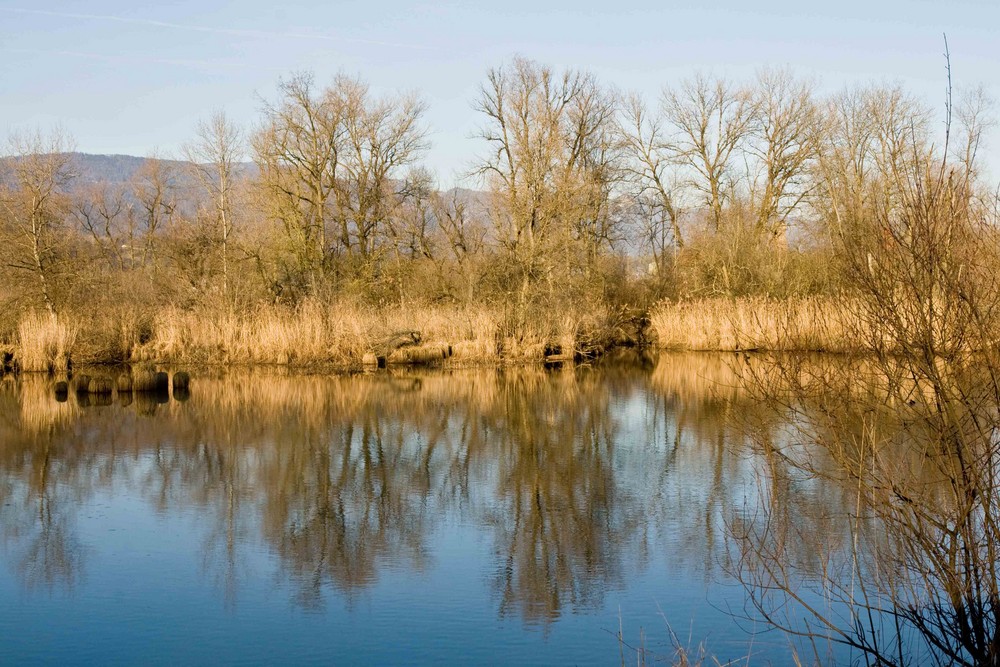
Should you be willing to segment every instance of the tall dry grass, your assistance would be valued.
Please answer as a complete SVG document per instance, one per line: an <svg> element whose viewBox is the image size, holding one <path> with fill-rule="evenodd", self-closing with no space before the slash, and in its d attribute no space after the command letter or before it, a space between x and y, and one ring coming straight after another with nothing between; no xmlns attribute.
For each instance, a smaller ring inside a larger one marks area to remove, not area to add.
<svg viewBox="0 0 1000 667"><path fill-rule="evenodd" d="M428 306L380 308L343 303L324 304L316 301L307 301L297 308L263 307L244 313L233 312L222 314L169 308L161 312L154 321L150 340L132 347L131 361L188 362L234 364L270 364L304 366L328 364L348 366L359 363L366 352L377 349L381 341L400 331L419 331L423 342L450 344L454 353L448 362L453 365L539 360L550 341L570 340L580 326L578 321L561 320L554 325L547 323L528 324L513 332L501 310L483 306Z"/></svg>
<svg viewBox="0 0 1000 667"><path fill-rule="evenodd" d="M63 372L67 370L70 357L79 329L77 324L65 317L59 318L50 314L29 313L18 323L17 342L15 356L23 371Z"/></svg>
<svg viewBox="0 0 1000 667"><path fill-rule="evenodd" d="M650 312L650 326L658 346L663 349L709 351L728 351L743 350L851 352L857 350L857 342L850 333L853 320L850 300L828 297L791 298L780 300L759 297L729 298L718 297L676 302L660 302Z"/></svg>

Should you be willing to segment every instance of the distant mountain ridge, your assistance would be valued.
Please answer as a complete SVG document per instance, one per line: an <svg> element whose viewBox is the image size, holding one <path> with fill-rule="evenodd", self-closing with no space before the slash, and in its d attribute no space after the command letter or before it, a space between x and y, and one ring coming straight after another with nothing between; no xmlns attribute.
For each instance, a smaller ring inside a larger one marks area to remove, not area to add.
<svg viewBox="0 0 1000 667"><path fill-rule="evenodd" d="M123 183L132 180L139 171L149 162L154 160L162 163L166 166L176 168L186 168L190 165L186 161L115 154L108 155L104 154L70 153L72 171L77 182L81 184L106 183Z"/></svg>
<svg viewBox="0 0 1000 667"><path fill-rule="evenodd" d="M172 159L115 154L94 154L75 152L63 154L69 157L69 172L73 175L67 187L70 193L80 193L94 187L128 185L151 163L158 163L169 174L173 186L183 191L200 186L189 161ZM453 197L459 202L481 214L486 208L488 197L486 192L468 188L454 187L439 191L447 198ZM237 167L252 178L259 172L254 162L241 162ZM17 157L0 157L0 185L4 180L4 166Z"/></svg>
<svg viewBox="0 0 1000 667"><path fill-rule="evenodd" d="M180 175L190 173L191 162L184 160L180 160L150 157L142 157L119 154L94 154L74 152L69 155L71 159L71 170L74 175L74 182L71 187L79 187L100 183L117 184L129 182L145 167L151 162L156 162ZM240 163L240 168L256 171L256 165L251 162Z"/></svg>
<svg viewBox="0 0 1000 667"><path fill-rule="evenodd" d="M95 154L75 152L69 154L71 158L71 170L74 175L72 188L103 183L115 184L126 183L132 180L138 172L150 162L159 162L164 166L181 174L190 173L191 162L182 160L115 154ZM446 189L444 193L457 192L460 199L479 200L483 193L477 190L457 187ZM246 161L239 164L239 168L252 175L257 174L257 166L254 162Z"/></svg>

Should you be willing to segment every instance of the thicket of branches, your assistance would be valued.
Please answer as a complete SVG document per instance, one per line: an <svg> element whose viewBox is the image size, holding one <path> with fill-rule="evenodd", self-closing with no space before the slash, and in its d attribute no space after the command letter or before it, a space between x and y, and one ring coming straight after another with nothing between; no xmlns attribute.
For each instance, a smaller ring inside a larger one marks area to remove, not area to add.
<svg viewBox="0 0 1000 667"><path fill-rule="evenodd" d="M240 128L218 113L197 128L181 162L150 160L129 182L91 184L75 181L71 139L57 133L13 137L0 171L0 292L5 332L28 310L120 316L123 307L150 313L162 305L229 312L263 304L350 301L381 306L484 302L507 312L510 327L598 304L645 307L657 299L726 295L785 296L839 291L844 285L832 267L845 206L878 207L871 195L910 158L906 146L930 144L935 135L930 112L896 86L869 86L821 98L810 83L785 70L766 70L745 83L701 75L667 86L655 104L616 91L583 71L561 71L519 57L489 72L472 105L480 120L481 150L468 177L469 189L440 190L421 161L429 148L422 101L413 94L375 96L360 79L340 75L324 86L305 73L281 80L254 128ZM971 164L983 129L981 110L969 106L965 153L956 157L969 172L969 192L985 201Z"/></svg>
<svg viewBox="0 0 1000 667"><path fill-rule="evenodd" d="M995 200L981 195L977 159L986 125L982 104L948 108L944 144L931 143L914 115L895 98L884 99L875 115L849 96L832 109L831 117L841 139L822 152L819 164L828 187L822 193L837 274L858 309L851 331L865 353L849 363L828 364L800 358L781 357L754 369L750 386L787 419L788 431L777 437L760 432L759 443L774 467L768 479L829 479L855 495L855 510L834 520L846 522L855 538L848 551L817 551L820 572L802 573L785 555L790 548L820 544L805 526L790 525L776 495L765 494L760 507L732 524L741 548L736 571L749 587L756 612L773 625L823 643L828 640L849 646L861 663L883 665L925 664L1000 665L1000 367L996 333L1000 320L1000 279Z"/></svg>

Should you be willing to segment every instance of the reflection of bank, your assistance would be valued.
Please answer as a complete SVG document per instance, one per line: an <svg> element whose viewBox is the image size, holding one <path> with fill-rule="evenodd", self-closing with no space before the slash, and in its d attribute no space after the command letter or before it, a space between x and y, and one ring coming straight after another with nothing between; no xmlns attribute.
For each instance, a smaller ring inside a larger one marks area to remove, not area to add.
<svg viewBox="0 0 1000 667"><path fill-rule="evenodd" d="M51 393L58 403L68 403L72 395L78 408L107 407L117 403L124 407L129 407L134 403L138 413L147 416L154 414L158 406L168 403L172 397L175 401L184 402L190 399L191 377L186 371L175 372L172 379L167 372L147 370L127 370L113 379L104 375L79 374L68 381L57 381L51 384Z"/></svg>
<svg viewBox="0 0 1000 667"><path fill-rule="evenodd" d="M0 487L3 491L3 501L0 505L0 532L10 563L27 589L72 589L83 575L85 550L77 534L76 513L79 507L79 475L87 476L89 467L81 461L80 448L72 445L71 436L82 408L74 402L57 402L50 392L50 384L46 377L26 375L15 382L4 382L0 387Z"/></svg>
<svg viewBox="0 0 1000 667"><path fill-rule="evenodd" d="M67 381L38 374L24 374L17 377L4 377L0 389L0 487L3 491L3 501L0 505L0 532L10 563L27 589L73 588L83 575L86 549L78 536L76 513L94 487L93 467L103 460L104 448L110 443L118 443L123 436L136 437L135 433L124 433L119 416L125 410L149 417L172 399L169 388L140 391L117 388L110 378L82 374ZM186 384L172 397L177 401L186 401L191 394ZM88 429L79 429L80 420L87 420ZM155 439L139 436L144 443Z"/></svg>
<svg viewBox="0 0 1000 667"><path fill-rule="evenodd" d="M161 391L143 391L134 393L132 396L136 412L141 415L150 416L154 414L160 405L168 404L170 398L169 393Z"/></svg>
<svg viewBox="0 0 1000 667"><path fill-rule="evenodd" d="M568 366L552 373L536 367L429 372L396 371L364 376L296 376L281 372L209 372L199 377L194 400L182 407L182 393L116 391L112 406L84 408L74 393L65 404L56 402L45 379L25 376L15 392L0 395L14 411L33 412L34 426L4 423L0 405L0 473L27 480L34 474L25 462L47 456L64 484L74 488L78 505L99 488L127 489L161 512L188 511L193 504L207 524L200 548L206 574L220 585L226 600L235 600L248 545L265 543L297 603L315 609L338 597L349 603L361 591L375 587L387 565L404 566L417 577L442 557L433 538L457 524L479 531L492 548L474 586L488 581L492 595L484 604L502 614L545 626L566 615L601 608L610 591L623 590L666 552L672 573L693 581L716 577L725 555L723 530L727 518L744 506L744 493L755 470L727 416L751 406L751 401L713 388L710 377L731 385L716 357L692 357L683 363L675 357L656 366ZM813 491L808 497L819 507L836 507L830 497ZM666 606L673 591L652 592Z"/></svg>
<svg viewBox="0 0 1000 667"><path fill-rule="evenodd" d="M4 391L0 392L0 396L10 398L17 406L8 406L14 409L6 414L19 414L20 420L19 427L26 433L42 433L54 428L59 428L69 425L78 417L81 407L76 400L67 400L66 396L61 396L55 393L54 386L46 376L38 374L24 374L12 382L4 384Z"/></svg>
<svg viewBox="0 0 1000 667"><path fill-rule="evenodd" d="M63 485L47 483L33 488L12 489L0 511L3 526L2 533L14 568L26 589L72 589L84 575L85 549L77 534L75 513L77 507L69 489Z"/></svg>

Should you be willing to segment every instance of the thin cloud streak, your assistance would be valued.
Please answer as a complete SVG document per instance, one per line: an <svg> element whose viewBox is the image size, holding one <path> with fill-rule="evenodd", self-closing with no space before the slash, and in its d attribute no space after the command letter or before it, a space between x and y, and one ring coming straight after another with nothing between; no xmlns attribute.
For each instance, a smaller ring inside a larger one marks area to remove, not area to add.
<svg viewBox="0 0 1000 667"><path fill-rule="evenodd" d="M202 69L235 69L252 68L250 66L234 62L212 61L189 59L177 59L142 57L102 54L98 53L67 50L28 49L3 47L0 51L11 53L46 55L53 55L77 58L84 58L112 63L133 62L138 62L188 67ZM279 68L270 67L265 69L276 71L284 71ZM252 69L259 70L260 68L253 65Z"/></svg>
<svg viewBox="0 0 1000 667"><path fill-rule="evenodd" d="M151 19L134 18L111 15L104 15L18 8L0 8L0 11L12 13L87 20L99 20L172 29L223 35L272 39L277 38L315 40L331 42L347 42L407 49L433 51L438 49L428 46L358 38L347 38L324 34L227 28L182 24Z"/></svg>

